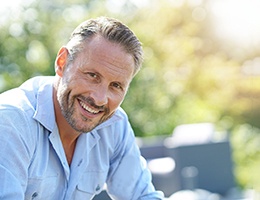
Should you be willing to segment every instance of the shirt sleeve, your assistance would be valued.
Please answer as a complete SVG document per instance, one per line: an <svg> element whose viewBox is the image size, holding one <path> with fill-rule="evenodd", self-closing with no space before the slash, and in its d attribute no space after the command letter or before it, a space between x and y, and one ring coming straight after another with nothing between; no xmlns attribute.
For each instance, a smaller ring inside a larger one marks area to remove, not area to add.
<svg viewBox="0 0 260 200"><path fill-rule="evenodd" d="M135 137L132 128L128 122L125 128L119 127L116 129L121 131L116 133L116 135L121 135L120 139L116 141L115 147L115 151L111 161L111 163L107 183L107 189L109 194L113 199L128 200L156 200L163 199L164 197L163 193L159 191L156 191L151 181L151 173L147 167L145 159L141 157L139 149L135 142Z"/></svg>
<svg viewBox="0 0 260 200"><path fill-rule="evenodd" d="M27 171L30 161L29 150L27 144L30 139L25 140L21 133L29 133L29 127L26 121L25 117L20 111L12 109L8 109L0 109L0 145L1 149L0 154L0 199L11 200L19 200L24 199L24 191L26 187L27 181Z"/></svg>

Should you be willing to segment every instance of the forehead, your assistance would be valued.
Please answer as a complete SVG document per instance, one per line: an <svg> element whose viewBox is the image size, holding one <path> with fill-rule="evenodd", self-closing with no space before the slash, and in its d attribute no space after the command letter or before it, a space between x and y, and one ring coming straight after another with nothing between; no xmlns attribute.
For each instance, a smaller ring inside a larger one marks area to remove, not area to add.
<svg viewBox="0 0 260 200"><path fill-rule="evenodd" d="M76 57L76 59L80 64L83 68L83 66L88 69L91 68L98 70L103 70L109 73L119 77L123 75L128 78L132 78L134 71L135 64L134 59L132 55L126 52L123 46L117 43L109 41L101 36L96 36L88 40L82 44L82 48Z"/></svg>

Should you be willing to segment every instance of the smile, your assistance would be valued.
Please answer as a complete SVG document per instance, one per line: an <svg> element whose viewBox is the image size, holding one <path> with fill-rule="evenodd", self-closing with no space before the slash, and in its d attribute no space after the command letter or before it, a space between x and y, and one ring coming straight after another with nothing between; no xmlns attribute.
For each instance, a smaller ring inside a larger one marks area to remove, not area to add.
<svg viewBox="0 0 260 200"><path fill-rule="evenodd" d="M90 113L95 114L99 113L99 110L96 110L91 108L85 104L81 101L79 101L80 104L82 108Z"/></svg>

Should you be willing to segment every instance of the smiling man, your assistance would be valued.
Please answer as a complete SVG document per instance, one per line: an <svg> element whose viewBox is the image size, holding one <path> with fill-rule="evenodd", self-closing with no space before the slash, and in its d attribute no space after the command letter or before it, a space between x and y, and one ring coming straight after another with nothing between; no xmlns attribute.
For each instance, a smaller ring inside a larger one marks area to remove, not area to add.
<svg viewBox="0 0 260 200"><path fill-rule="evenodd" d="M100 18L87 20L81 24L74 30L68 43L59 50L55 63L55 69L56 75L52 77L35 77L22 84L19 88L15 88L0 95L0 144L1 148L0 157L0 199L8 199L12 200L31 199L72 200L91 199L100 192L106 183L108 194L114 199L124 200L151 199L163 199L163 193L155 190L151 182L151 176L135 142L134 134L128 120L127 116L120 106L126 94L131 81L140 68L142 61L142 48L140 42L130 29L117 20L109 18L101 17Z"/></svg>

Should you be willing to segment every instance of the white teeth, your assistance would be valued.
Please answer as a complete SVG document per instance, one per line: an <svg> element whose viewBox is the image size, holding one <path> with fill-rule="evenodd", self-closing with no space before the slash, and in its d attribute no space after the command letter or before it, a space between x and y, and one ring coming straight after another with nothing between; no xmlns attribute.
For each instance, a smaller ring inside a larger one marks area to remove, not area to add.
<svg viewBox="0 0 260 200"><path fill-rule="evenodd" d="M100 111L97 110L94 110L86 105L82 102L80 100L80 105L87 111L91 113L96 114Z"/></svg>

